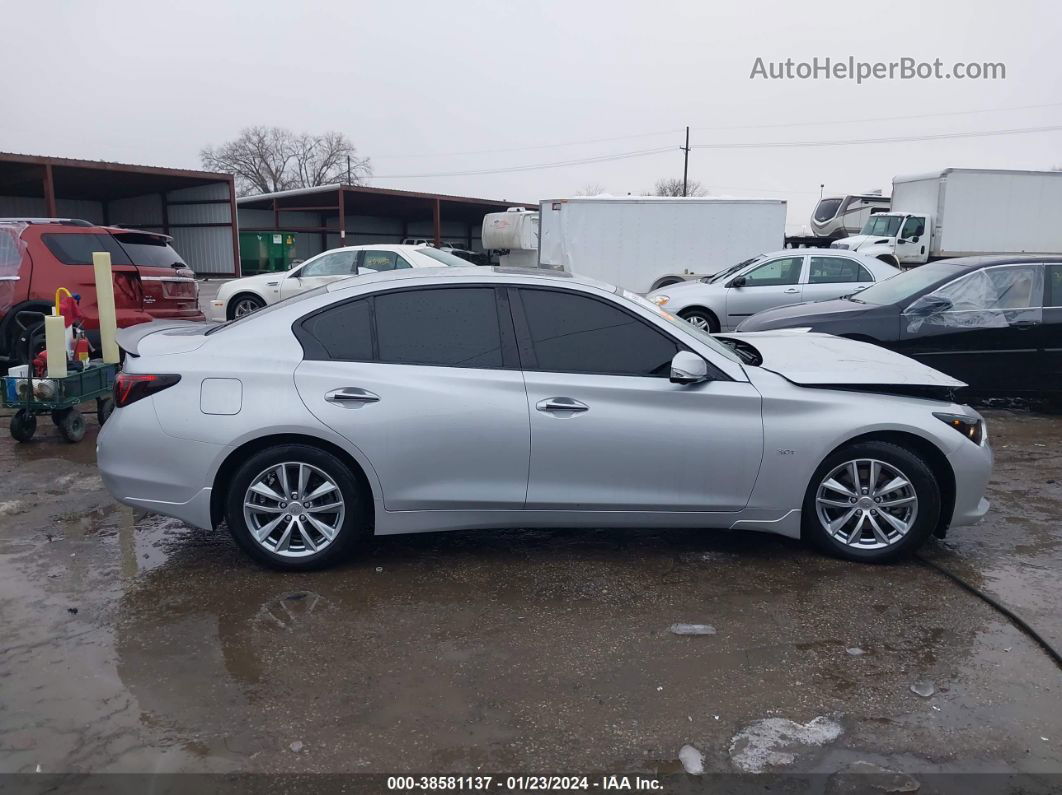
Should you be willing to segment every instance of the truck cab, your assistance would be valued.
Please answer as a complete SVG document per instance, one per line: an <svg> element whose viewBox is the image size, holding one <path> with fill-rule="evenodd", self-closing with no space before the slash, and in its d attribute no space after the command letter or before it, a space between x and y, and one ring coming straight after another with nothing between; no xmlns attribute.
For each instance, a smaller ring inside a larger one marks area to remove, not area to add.
<svg viewBox="0 0 1062 795"><path fill-rule="evenodd" d="M859 234L832 242L831 248L855 251L899 267L908 267L923 264L929 260L932 219L928 214L920 213L888 212L875 214L868 219Z"/></svg>

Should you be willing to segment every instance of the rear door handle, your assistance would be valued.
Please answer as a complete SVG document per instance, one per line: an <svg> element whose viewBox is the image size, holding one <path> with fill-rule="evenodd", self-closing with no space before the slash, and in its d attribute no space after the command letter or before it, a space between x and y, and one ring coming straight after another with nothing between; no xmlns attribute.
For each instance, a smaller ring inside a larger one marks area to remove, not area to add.
<svg viewBox="0 0 1062 795"><path fill-rule="evenodd" d="M536 405L536 410L544 412L585 412L589 410L589 406L586 404L568 397L553 397L539 401Z"/></svg>
<svg viewBox="0 0 1062 795"><path fill-rule="evenodd" d="M1034 326L1039 325L1038 321L1030 320L1023 321L1016 321L1010 324L1013 327L1024 330L1030 328Z"/></svg>
<svg viewBox="0 0 1062 795"><path fill-rule="evenodd" d="M325 401L336 403L342 405L358 405L371 402L376 402L380 400L379 396L365 389L354 387L348 387L330 391L325 396Z"/></svg>

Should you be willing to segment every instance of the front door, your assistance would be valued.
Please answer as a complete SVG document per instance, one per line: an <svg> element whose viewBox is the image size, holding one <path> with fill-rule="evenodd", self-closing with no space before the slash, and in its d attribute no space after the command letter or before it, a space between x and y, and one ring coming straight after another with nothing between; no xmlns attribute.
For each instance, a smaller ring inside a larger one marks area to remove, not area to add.
<svg viewBox="0 0 1062 795"><path fill-rule="evenodd" d="M902 265L914 265L927 263L930 239L927 233L927 220L925 216L911 215L907 216L900 230L895 248L895 252L898 262Z"/></svg>
<svg viewBox="0 0 1062 795"><path fill-rule="evenodd" d="M639 511L738 511L748 503L762 456L761 398L748 382L717 380L690 386L674 385L668 380L671 359L681 346L674 338L612 301L565 290L521 288L513 293L513 310L520 341L531 426L531 458L526 507L532 509Z"/></svg>
<svg viewBox="0 0 1062 795"><path fill-rule="evenodd" d="M1043 314L1044 268L1039 263L995 266L974 271L913 302L901 315L900 338L896 350L967 383L973 391L1002 394L1027 392L1036 389L1041 377L1040 339Z"/></svg>
<svg viewBox="0 0 1062 795"><path fill-rule="evenodd" d="M330 306L301 322L296 333L306 337L307 359L296 369L295 384L304 403L321 422L338 432L360 451L380 480L386 511L447 509L521 509L526 494L530 440L526 395L512 340L511 321L506 313L504 320L510 327L503 332L494 287L461 287L404 288Z"/></svg>
<svg viewBox="0 0 1062 795"><path fill-rule="evenodd" d="M723 330L732 330L753 314L775 307L799 303L803 300L801 278L804 255L779 257L760 264L738 277L737 281L743 280L743 285L726 288L726 314Z"/></svg>
<svg viewBox="0 0 1062 795"><path fill-rule="evenodd" d="M280 286L281 298L287 298L302 292L322 286L334 281L356 275L356 262L357 250L342 249L337 251L324 253L312 259L283 279Z"/></svg>

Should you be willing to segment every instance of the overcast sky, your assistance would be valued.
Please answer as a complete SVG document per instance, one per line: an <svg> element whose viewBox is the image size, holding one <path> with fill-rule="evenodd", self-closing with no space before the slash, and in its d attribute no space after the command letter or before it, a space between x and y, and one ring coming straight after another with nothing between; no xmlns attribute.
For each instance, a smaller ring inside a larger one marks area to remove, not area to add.
<svg viewBox="0 0 1062 795"><path fill-rule="evenodd" d="M683 127L690 124L693 146L907 137L1062 125L1062 16L1058 2L754 2L530 2L449 0L389 2L60 2L3 0L6 35L0 53L6 110L0 117L0 150L180 167L198 167L200 147L225 141L250 124L282 125L301 131L343 130L372 162L377 186L527 201L571 195L592 182L615 194L645 192L659 176L681 176ZM786 198L792 232L805 225L823 182L829 195L889 187L892 176L952 167L1045 168L1062 165L1062 130L1000 136L807 148L694 149L689 174L714 194ZM1006 80L769 81L749 78L757 56L767 61L825 59L898 60L1005 62ZM663 149L668 151L596 163L502 173L455 176L418 175L503 169Z"/></svg>

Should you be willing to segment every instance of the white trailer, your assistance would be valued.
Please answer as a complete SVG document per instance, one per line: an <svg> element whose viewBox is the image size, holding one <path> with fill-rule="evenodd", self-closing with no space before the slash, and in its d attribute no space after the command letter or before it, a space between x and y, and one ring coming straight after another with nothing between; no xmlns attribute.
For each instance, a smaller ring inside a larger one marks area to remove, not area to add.
<svg viewBox="0 0 1062 795"><path fill-rule="evenodd" d="M893 179L892 211L872 215L860 234L834 243L833 247L855 250L900 265L915 265L942 258L987 254L1062 254L1062 226L1058 222L1062 209L1062 172L971 169L947 169L939 172Z"/></svg>
<svg viewBox="0 0 1062 795"><path fill-rule="evenodd" d="M709 275L748 258L783 248L786 207L785 200L730 198L608 197L597 196L547 200L540 203L539 240L539 266L565 270L605 281L642 293L698 276Z"/></svg>

